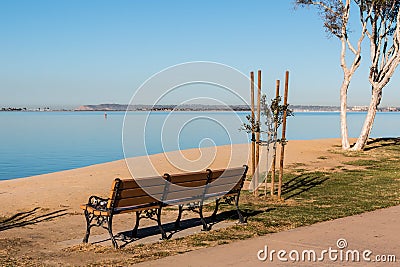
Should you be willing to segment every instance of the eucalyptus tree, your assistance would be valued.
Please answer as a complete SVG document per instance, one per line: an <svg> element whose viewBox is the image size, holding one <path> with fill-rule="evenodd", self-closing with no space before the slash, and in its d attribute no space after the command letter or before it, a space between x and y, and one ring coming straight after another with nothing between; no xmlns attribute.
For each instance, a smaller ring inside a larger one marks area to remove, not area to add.
<svg viewBox="0 0 400 267"><path fill-rule="evenodd" d="M357 42L355 43L350 40L349 25L351 0L323 0L319 1L303 0L297 0L295 5L302 6L306 6L313 5L317 7L324 22L324 28L329 35L337 37L340 41L341 45L340 60L340 65L343 71L343 80L340 89L340 114L342 146L343 149L349 149L350 146L348 138L347 119L347 93L352 78L354 74L359 67L361 62L361 54L362 42L364 39L367 26L367 23L362 24L362 28L359 34Z"/></svg>
<svg viewBox="0 0 400 267"><path fill-rule="evenodd" d="M383 88L388 84L396 69L400 62L400 0L355 0L359 9L361 22L366 22L368 25L366 32L369 41L371 62L368 80L371 85L371 98L367 115L361 133L352 149L355 150L361 150L365 147L371 131L378 107L381 101Z"/></svg>
<svg viewBox="0 0 400 267"><path fill-rule="evenodd" d="M341 43L340 64L343 71L343 79L340 91L342 149L350 149L348 138L347 123L347 93L352 77L361 64L361 56L362 44L365 37L369 38L371 62L369 75L368 79L372 88L371 99L367 114L360 135L352 149L355 150L360 150L364 148L366 144L372 128L376 113L382 97L382 91L389 81L400 61L399 49L400 39L400 27L399 14L400 0L322 0L318 1L310 0L295 0L296 6L316 6L324 22L324 27L328 33L339 38ZM350 31L349 26L350 15L353 10L359 15L360 27L359 31Z"/></svg>

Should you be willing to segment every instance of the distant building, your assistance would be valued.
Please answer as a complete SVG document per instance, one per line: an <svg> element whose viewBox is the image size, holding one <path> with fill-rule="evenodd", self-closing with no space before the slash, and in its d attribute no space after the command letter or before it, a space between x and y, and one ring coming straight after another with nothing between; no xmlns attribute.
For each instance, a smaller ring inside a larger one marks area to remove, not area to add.
<svg viewBox="0 0 400 267"><path fill-rule="evenodd" d="M368 106L354 106L350 109L353 111L366 111L368 110Z"/></svg>
<svg viewBox="0 0 400 267"><path fill-rule="evenodd" d="M400 111L399 108L395 107L387 107L387 111L394 112Z"/></svg>

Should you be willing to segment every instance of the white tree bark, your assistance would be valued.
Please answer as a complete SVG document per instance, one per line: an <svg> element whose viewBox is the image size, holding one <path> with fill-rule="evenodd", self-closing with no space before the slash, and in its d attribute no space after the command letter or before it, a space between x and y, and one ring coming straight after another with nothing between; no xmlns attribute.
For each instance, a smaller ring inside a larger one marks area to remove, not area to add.
<svg viewBox="0 0 400 267"><path fill-rule="evenodd" d="M355 144L351 149L351 150L355 151L359 151L364 149L366 145L370 135L375 118L378 106L380 103L382 96L382 88L373 88L373 91L369 106L367 115L364 121L363 127L359 136Z"/></svg>
<svg viewBox="0 0 400 267"><path fill-rule="evenodd" d="M340 91L340 121L341 129L342 149L348 150L350 147L348 139L347 116L347 93L350 82L350 80L345 78L344 79Z"/></svg>
<svg viewBox="0 0 400 267"><path fill-rule="evenodd" d="M347 30L350 13L350 0L346 0L344 4L344 11L342 15L342 24L340 40L341 40L341 56L340 60L342 69L344 74L342 84L340 90L340 118L342 146L342 150L348 150L350 146L348 139L347 114L347 94L348 90L352 77L356 71L359 67L361 62L361 44L364 39L366 31L366 23L362 21L362 29L360 37L357 43L357 48L353 47L353 46L348 38ZM352 63L349 69L346 60L346 53L349 49L354 55Z"/></svg>
<svg viewBox="0 0 400 267"><path fill-rule="evenodd" d="M361 61L361 46L366 34L370 40L371 66L370 70L369 80L373 89L370 104L363 128L357 141L352 150L360 150L364 148L369 137L376 114L377 109L380 103L382 95L382 90L389 81L400 62L400 12L398 12L398 0L394 1L383 1L379 4L378 1L354 1L359 7L360 22L362 27L359 39L356 47L353 46L348 36L348 21L350 17L350 12L351 0L339 0L335 1L323 0L318 1L308 0L296 0L297 4L302 5L314 5L319 7L324 20L326 29L331 33L339 38L341 42L341 67L344 74L342 84L340 90L340 101L341 111L340 115L341 125L342 149L346 150L350 148L348 139L347 120L347 92L353 75L360 65ZM353 53L352 63L350 66L346 64L347 52ZM393 15L397 13L397 17L393 20ZM390 38L393 33L392 44Z"/></svg>
<svg viewBox="0 0 400 267"><path fill-rule="evenodd" d="M372 31L367 33L368 38L370 39L371 55L371 61L372 61L370 74L369 76L369 80L372 86L372 95L367 115L364 121L363 127L355 145L350 149L356 151L363 150L367 144L368 139L370 135L378 107L381 101L383 88L386 86L391 78L400 62L400 12L398 12L396 19L396 25L393 37L393 42L392 47L388 51L384 48L387 44L387 39L384 39L392 25L391 21L388 26L382 22L381 31L376 31L377 27L374 21L372 24Z"/></svg>

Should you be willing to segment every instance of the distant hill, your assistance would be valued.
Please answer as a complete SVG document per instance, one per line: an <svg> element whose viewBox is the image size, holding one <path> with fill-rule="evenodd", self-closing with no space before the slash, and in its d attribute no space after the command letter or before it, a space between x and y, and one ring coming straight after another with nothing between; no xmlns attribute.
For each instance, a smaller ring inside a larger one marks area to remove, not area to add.
<svg viewBox="0 0 400 267"><path fill-rule="evenodd" d="M97 105L84 105L79 107L74 110L76 111L124 111L127 109L128 105L120 104L99 104Z"/></svg>
<svg viewBox="0 0 400 267"><path fill-rule="evenodd" d="M127 111L125 110L132 111L166 111L170 110L183 111L228 111L232 110L239 111L246 111L251 109L246 105L232 105L228 106L222 105L204 105L200 104L180 105L137 105L115 104L99 104L97 105L84 105L79 107L74 110L77 111Z"/></svg>
<svg viewBox="0 0 400 267"><path fill-rule="evenodd" d="M250 111L250 107L246 105L207 105L201 104L179 105L138 105L116 104L99 104L97 105L83 105L73 110L78 111L148 111L169 111L173 110L178 111L232 111L230 110L239 111ZM290 105L289 107L295 112L340 112L340 107L336 106L329 106L307 105ZM347 111L360 112L366 112L368 107L360 106L355 106L353 107L349 107ZM400 111L400 107L381 107L377 111L392 112Z"/></svg>
<svg viewBox="0 0 400 267"><path fill-rule="evenodd" d="M14 111L18 112L35 111L127 111L173 111L171 110L180 111L250 111L250 107L246 105L207 105L201 104L179 105L138 105L116 104L97 104L95 105L83 105L76 108L68 107L47 107L49 106L35 108L29 107L0 107L0 112ZM305 105L304 105L290 105L289 107L295 112L340 112L340 107L336 106ZM349 112L365 112L368 110L368 106L352 106L347 108ZM377 111L384 112L400 112L400 107L395 107L379 107Z"/></svg>

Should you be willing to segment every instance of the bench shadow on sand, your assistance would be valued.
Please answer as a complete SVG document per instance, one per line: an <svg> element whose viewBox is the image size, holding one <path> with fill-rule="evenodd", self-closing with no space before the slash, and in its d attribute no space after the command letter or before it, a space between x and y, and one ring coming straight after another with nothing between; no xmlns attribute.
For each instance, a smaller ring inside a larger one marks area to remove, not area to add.
<svg viewBox="0 0 400 267"><path fill-rule="evenodd" d="M55 218L60 217L67 215L66 209L57 210L52 212L46 213L41 212L42 208L37 207L29 211L16 213L16 214L2 220L0 220L0 232L3 231L14 228L22 227L32 225L51 220Z"/></svg>
<svg viewBox="0 0 400 267"><path fill-rule="evenodd" d="M302 174L295 177L283 184L282 193L285 199L289 199L299 195L311 189L324 183L324 182L329 179L321 174L313 173L311 174ZM120 248L122 248L134 242L147 238L160 236L160 232L157 225L139 228L136 236L132 237L132 231L124 231L116 234L116 239L118 240ZM191 219L181 220L181 228L176 228L174 222L164 223L163 227L167 234L168 239L173 238L178 233L182 231L202 226L201 222L199 218L189 218ZM223 211L217 214L216 218L213 220L206 218L207 222L211 227L219 223L231 220L237 220L237 213L235 209L230 209L232 210ZM252 217L265 212L270 212L276 208L269 208L265 210L241 209L243 215L247 222L247 218ZM92 243L93 244L99 244L110 240L110 238L106 238Z"/></svg>
<svg viewBox="0 0 400 267"><path fill-rule="evenodd" d="M122 248L134 242L148 238L155 237L157 240L160 235L160 231L157 225L139 228L137 234L134 238L131 230L117 233L115 236L120 248ZM181 220L180 227L178 228L175 227L175 222L165 223L163 224L163 228L167 234L168 239L172 238L178 233L189 229L198 230L199 227L202 227L202 224L199 218L191 218L189 219ZM227 211L223 211L216 215L215 219L211 220L211 218L206 218L208 225L212 228L213 226L223 222L232 222L228 220L237 220L237 214L236 210L231 210ZM256 211L244 209L242 213L246 221L248 217L254 216L265 211ZM96 242L91 242L91 244L97 244L105 242L110 241L110 237ZM194 233L187 233L190 235Z"/></svg>

